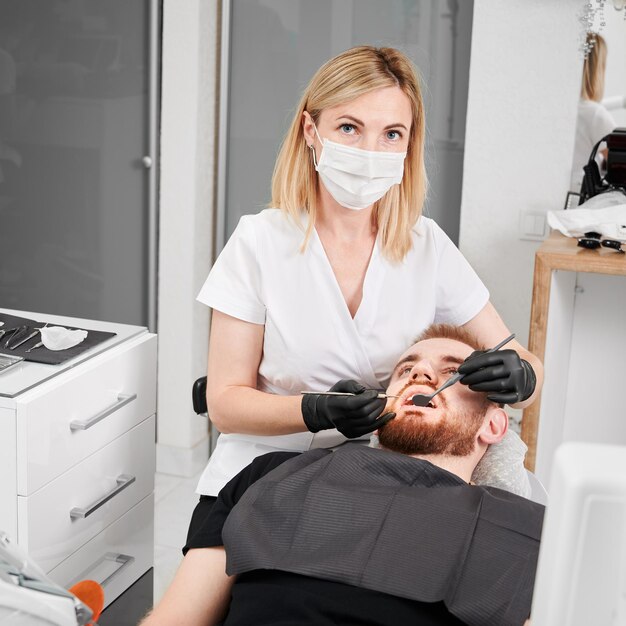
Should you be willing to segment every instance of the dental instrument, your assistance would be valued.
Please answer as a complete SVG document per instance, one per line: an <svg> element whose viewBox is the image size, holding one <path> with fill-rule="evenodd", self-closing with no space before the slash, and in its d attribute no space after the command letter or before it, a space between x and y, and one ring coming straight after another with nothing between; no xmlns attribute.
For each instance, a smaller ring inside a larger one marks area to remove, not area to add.
<svg viewBox="0 0 626 626"><path fill-rule="evenodd" d="M44 345L43 340L41 340L33 346L26 350L25 352L28 353ZM36 329L37 331L42 332L42 330L48 326L48 322L46 322L46 323L42 328Z"/></svg>
<svg viewBox="0 0 626 626"><path fill-rule="evenodd" d="M8 349L13 350L25 343L31 339L36 336L39 331L39 329L35 329L35 330L22 339L18 342L13 345Z"/></svg>
<svg viewBox="0 0 626 626"><path fill-rule="evenodd" d="M417 394L412 397L412 402L415 406L424 407L428 406L433 397L440 393L440 392L456 383L462 378L462 374L457 373L452 376L442 385L431 394L429 395ZM497 351L515 337L515 333L512 333L511 335L492 348L484 352L488 353Z"/></svg>
<svg viewBox="0 0 626 626"><path fill-rule="evenodd" d="M301 391L301 395L309 395L311 394L327 396L329 395L340 396L354 396L358 394L347 392L339 392L327 391L323 392L311 391ZM377 396L378 399L397 398L400 397L395 395L390 395L383 393L378 393Z"/></svg>
<svg viewBox="0 0 626 626"><path fill-rule="evenodd" d="M29 333L30 327L26 325L21 325L16 328L9 338L5 341L4 346L6 348L11 349L13 348L8 345L12 342L17 342L23 338Z"/></svg>
<svg viewBox="0 0 626 626"><path fill-rule="evenodd" d="M22 332L25 327L24 326L16 327L2 331L2 336L7 335L4 345L4 348L7 348L10 341L18 334Z"/></svg>
<svg viewBox="0 0 626 626"><path fill-rule="evenodd" d="M6 334L15 332L16 328L15 327L13 328L9 328L0 330L0 339L6 335Z"/></svg>

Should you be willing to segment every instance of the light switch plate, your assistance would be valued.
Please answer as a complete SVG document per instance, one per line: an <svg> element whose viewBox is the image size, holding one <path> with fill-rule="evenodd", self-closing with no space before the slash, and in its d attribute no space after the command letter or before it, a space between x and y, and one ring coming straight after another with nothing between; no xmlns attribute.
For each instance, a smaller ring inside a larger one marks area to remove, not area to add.
<svg viewBox="0 0 626 626"><path fill-rule="evenodd" d="M546 213L542 211L525 210L521 210L519 220L519 238L525 240L542 241L546 236L546 230L547 224L546 217Z"/></svg>

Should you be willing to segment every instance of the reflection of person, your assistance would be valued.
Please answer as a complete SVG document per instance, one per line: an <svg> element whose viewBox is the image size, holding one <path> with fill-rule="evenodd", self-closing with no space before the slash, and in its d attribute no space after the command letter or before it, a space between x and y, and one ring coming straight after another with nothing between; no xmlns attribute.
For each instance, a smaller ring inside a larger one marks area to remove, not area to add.
<svg viewBox="0 0 626 626"><path fill-rule="evenodd" d="M580 190L581 185L584 174L583 166L587 164L592 150L596 143L616 127L615 121L609 112L601 103L604 93L605 76L607 53L607 46L603 36L591 32L587 37L587 44L592 46L584 62L580 99L578 109L574 152L571 181L571 190L576 191ZM607 148L597 151L604 165L607 155Z"/></svg>
<svg viewBox="0 0 626 626"><path fill-rule="evenodd" d="M489 294L475 272L435 222L420 215L426 190L424 163L424 112L418 81L410 61L397 50L364 46L351 49L330 60L316 73L304 93L277 159L273 181L273 208L243 218L215 264L198 298L214 309L208 360L207 402L211 419L222 434L197 488L203 497L191 521L189 536L193 535L195 523L203 518L221 487L252 459L264 452L329 447L370 432L390 418L375 390L385 388L394 359L415 336L435 320L466 326L486 345L494 345L510 333L489 300ZM488 354L473 360L464 381L497 395L503 401L524 406L532 401L541 385L541 362L514 341L511 350L499 351L496 364ZM334 391L356 393L351 396L299 396L302 390L322 391L332 387Z"/></svg>
<svg viewBox="0 0 626 626"><path fill-rule="evenodd" d="M188 551L172 585L145 625L213 624L227 613L224 625L371 623L375 624L522 624L529 615L544 507L503 490L468 484L474 468L489 446L500 441L507 430L507 416L502 407L462 385L453 385L434 398L431 407L417 408L409 400L416 393L433 393L479 345L465 329L435 324L404 354L395 367L387 393L400 396L390 402L396 417L378 430L383 450L350 444L331 451L315 449L302 454L280 452L262 456L237 475L221 492L211 513L187 547Z"/></svg>

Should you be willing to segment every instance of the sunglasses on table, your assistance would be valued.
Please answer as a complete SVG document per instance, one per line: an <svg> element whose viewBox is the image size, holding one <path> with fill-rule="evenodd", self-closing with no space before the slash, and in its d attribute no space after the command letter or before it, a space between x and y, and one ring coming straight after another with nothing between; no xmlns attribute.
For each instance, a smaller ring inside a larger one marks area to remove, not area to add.
<svg viewBox="0 0 626 626"><path fill-rule="evenodd" d="M593 232L584 233L584 236L578 239L578 246L588 249L596 249L602 247L613 249L617 252L622 254L626 252L622 248L622 242L618 240L608 239L602 239L601 233Z"/></svg>

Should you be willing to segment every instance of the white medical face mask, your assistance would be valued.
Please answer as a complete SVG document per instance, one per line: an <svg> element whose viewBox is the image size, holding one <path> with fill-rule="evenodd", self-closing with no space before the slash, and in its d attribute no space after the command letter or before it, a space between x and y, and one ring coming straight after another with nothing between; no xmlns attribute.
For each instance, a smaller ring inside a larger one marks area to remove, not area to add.
<svg viewBox="0 0 626 626"><path fill-rule="evenodd" d="M342 145L326 139L322 140L315 127L315 131L323 146L319 163L315 157L315 150L312 149L315 168L327 190L340 205L353 210L360 210L368 207L381 198L393 185L402 182L406 152L389 152L369 151Z"/></svg>

